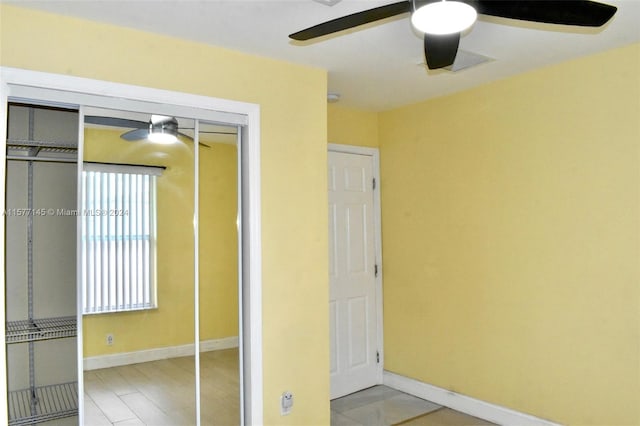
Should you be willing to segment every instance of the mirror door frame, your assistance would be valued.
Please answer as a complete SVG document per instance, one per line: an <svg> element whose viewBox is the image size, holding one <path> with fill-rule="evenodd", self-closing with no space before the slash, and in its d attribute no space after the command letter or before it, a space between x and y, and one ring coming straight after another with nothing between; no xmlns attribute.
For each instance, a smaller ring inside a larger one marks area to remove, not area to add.
<svg viewBox="0 0 640 426"><path fill-rule="evenodd" d="M192 118L206 120L215 115L217 121L225 121L225 115L232 124L241 125L242 132L239 162L241 170L239 187L242 207L239 217L241 236L241 270L239 288L240 325L239 329L242 424L262 424L263 414L262 327L262 292L260 154L260 106L255 104L165 90L84 78L6 67L0 67L0 134L6 135L8 102L17 98L67 105L81 108L86 105L117 109L127 109L127 105L152 105L160 113L185 116L186 111ZM0 180L4 186L6 182L6 146L0 152ZM6 384L6 344L0 354L0 381ZM0 244L0 262L3 272L0 278L4 289L5 283L5 244ZM79 321L78 338L78 372L82 373L82 347L81 330ZM3 418L8 422L7 404L0 402L0 422ZM0 293L0 311L5 318L5 291ZM4 384L0 389L0 401L7 401L7 388ZM0 209L5 210L5 198L0 196ZM0 229L0 239L4 242L5 232L3 225ZM82 398L79 398L80 418L82 418ZM82 395L82 381L79 376L79 395ZM243 123L237 123L238 115L244 116ZM2 326L2 337L5 341L5 330ZM4 146L7 138L2 136ZM97 98L100 105L94 104Z"/></svg>

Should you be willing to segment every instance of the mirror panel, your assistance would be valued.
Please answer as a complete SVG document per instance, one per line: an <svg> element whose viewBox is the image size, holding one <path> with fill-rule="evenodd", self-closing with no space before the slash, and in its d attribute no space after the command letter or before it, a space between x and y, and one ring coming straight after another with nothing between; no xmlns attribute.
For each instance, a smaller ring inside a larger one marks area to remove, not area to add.
<svg viewBox="0 0 640 426"><path fill-rule="evenodd" d="M85 163L115 164L116 169L106 171L124 175L123 181L105 182L102 174L99 183L86 181L82 198L90 199L90 193L112 198L100 209L115 221L100 225L108 228L118 243L108 250L102 246L98 255L89 249L83 250L83 274L107 276L111 286L120 279L125 284L118 284L110 293L99 287L93 293L103 293L101 300L113 301L125 311L91 314L83 316L85 368L92 368L85 373L85 424L96 424L100 421L116 422L135 417L148 424L196 424L195 369L193 346L195 337L194 316L194 193L195 189L193 140L186 134L194 129L194 120L177 117L178 142L165 144L148 141L149 121L153 119L154 125L173 117L153 117L144 113L85 108L84 151L85 170L95 170ZM153 166L155 176L155 220L144 226L146 208L152 210L153 202L132 202L148 190L132 186L135 179L127 180L126 175L139 173L143 175L151 173L146 166ZM136 287L129 282L141 282L133 278L143 276L147 261L155 271L155 297L142 286ZM105 264L92 266L92 259L105 259L109 269L114 271L114 277L105 272ZM87 229L97 227L90 213L86 225ZM158 305L149 309L141 309L142 305L154 302ZM126 169L132 165L142 167L143 171ZM155 227L155 240L146 231ZM96 166L100 173L107 173L100 166ZM105 361L109 368L93 368L103 366ZM89 288L84 297L91 297ZM96 207L86 204L90 210Z"/></svg>
<svg viewBox="0 0 640 426"><path fill-rule="evenodd" d="M240 425L239 351L238 346L239 326L238 297L238 172L237 127L221 125L200 120L198 138L200 143L198 155L199 167L199 296L200 340L201 416L202 424L221 425Z"/></svg>

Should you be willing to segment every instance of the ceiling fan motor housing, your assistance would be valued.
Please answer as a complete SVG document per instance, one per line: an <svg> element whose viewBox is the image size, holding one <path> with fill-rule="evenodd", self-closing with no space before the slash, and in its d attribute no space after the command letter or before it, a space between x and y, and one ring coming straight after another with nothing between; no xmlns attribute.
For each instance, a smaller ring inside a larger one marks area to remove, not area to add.
<svg viewBox="0 0 640 426"><path fill-rule="evenodd" d="M178 131L178 121L172 117L167 120L158 122L149 121L149 133L166 133L170 134L177 135Z"/></svg>
<svg viewBox="0 0 640 426"><path fill-rule="evenodd" d="M167 144L175 142L177 140L178 132L178 123L176 119L172 117L170 117L164 120L158 121L152 119L149 122L149 129L147 137L150 141L163 144Z"/></svg>

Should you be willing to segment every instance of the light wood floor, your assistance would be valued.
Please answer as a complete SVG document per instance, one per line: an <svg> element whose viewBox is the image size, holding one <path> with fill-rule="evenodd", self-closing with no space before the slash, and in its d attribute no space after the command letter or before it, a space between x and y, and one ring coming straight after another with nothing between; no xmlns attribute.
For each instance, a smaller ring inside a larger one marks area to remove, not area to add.
<svg viewBox="0 0 640 426"><path fill-rule="evenodd" d="M116 425L120 426L131 425L170 426L195 424L195 394L194 357L191 356L111 368L88 371L84 373L85 395L85 424L93 426ZM237 348L201 353L201 424L215 426L239 425L239 365Z"/></svg>

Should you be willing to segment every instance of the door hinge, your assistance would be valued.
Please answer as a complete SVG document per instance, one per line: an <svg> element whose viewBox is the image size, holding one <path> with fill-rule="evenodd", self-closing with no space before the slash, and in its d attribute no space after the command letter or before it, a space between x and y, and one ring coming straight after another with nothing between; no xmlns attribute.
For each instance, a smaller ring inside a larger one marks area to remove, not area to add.
<svg viewBox="0 0 640 426"><path fill-rule="evenodd" d="M379 365L380 361L380 355L378 350L376 353L376 361Z"/></svg>
<svg viewBox="0 0 640 426"><path fill-rule="evenodd" d="M376 188L376 180L374 177L372 180L372 189L375 190Z"/></svg>
<svg viewBox="0 0 640 426"><path fill-rule="evenodd" d="M378 275L378 266L376 263L374 266L374 276L377 277Z"/></svg>

